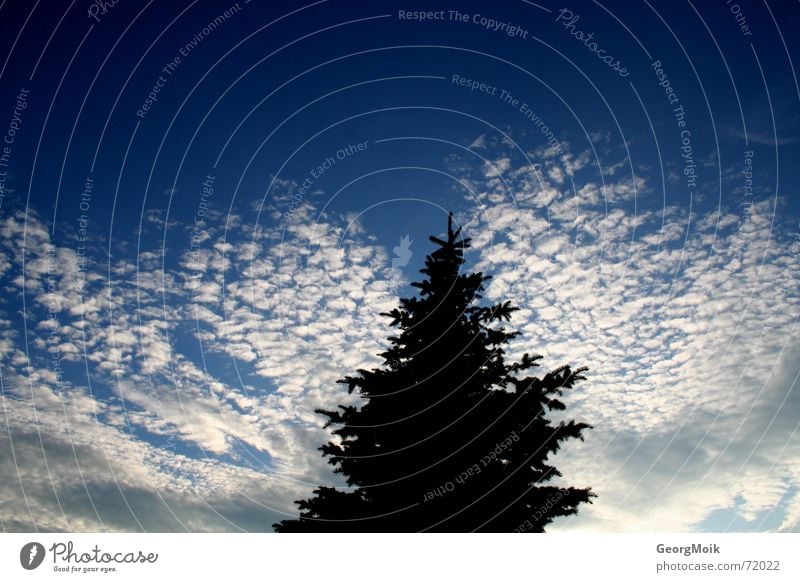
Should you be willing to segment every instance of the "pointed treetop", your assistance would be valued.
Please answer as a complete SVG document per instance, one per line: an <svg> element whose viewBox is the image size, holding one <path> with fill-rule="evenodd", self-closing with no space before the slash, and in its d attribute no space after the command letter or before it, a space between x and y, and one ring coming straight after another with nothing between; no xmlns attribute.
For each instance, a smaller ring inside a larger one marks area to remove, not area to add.
<svg viewBox="0 0 800 582"><path fill-rule="evenodd" d="M430 236L429 240L443 247L458 247L463 250L464 249L469 248L471 239L469 238L458 240L463 227L459 226L454 232L453 227L453 212L448 212L448 224L447 241L444 241L435 236ZM433 253L435 256L436 252Z"/></svg>

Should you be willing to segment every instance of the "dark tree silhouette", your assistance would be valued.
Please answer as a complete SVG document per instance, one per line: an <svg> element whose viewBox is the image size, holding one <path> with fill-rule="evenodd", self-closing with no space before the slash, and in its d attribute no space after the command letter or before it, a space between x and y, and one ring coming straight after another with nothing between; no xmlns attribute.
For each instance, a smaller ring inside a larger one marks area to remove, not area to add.
<svg viewBox="0 0 800 582"><path fill-rule="evenodd" d="M429 237L439 247L426 258L423 281L414 283L419 296L400 300L400 307L386 314L401 333L389 339L392 347L382 354L384 366L340 379L365 400L362 406L341 406L335 411L317 410L327 417L336 439L319 448L338 472L346 475L349 488L318 487L310 499L297 501L301 517L275 524L277 532L432 531L541 532L554 518L576 513L579 503L591 502L592 490L546 484L561 473L547 461L566 439L580 438L589 425L566 420L553 425L547 413L566 409L559 398L580 379L587 368L560 367L540 378L528 375L542 356L523 355L519 361L506 364L503 347L520 332L507 332L503 326L517 309L509 301L483 307L481 293L489 276L461 273L470 239L461 237L461 228L454 231L450 215L446 240Z"/></svg>

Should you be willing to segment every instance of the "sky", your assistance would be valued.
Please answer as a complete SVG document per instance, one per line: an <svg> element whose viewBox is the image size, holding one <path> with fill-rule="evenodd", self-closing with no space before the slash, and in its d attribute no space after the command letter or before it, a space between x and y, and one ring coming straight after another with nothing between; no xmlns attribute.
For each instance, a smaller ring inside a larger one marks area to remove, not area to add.
<svg viewBox="0 0 800 582"><path fill-rule="evenodd" d="M31 2L0 2L0 433L0 525L3 531L268 531L318 485L344 485L316 449L329 438L316 409L348 400L337 378L376 364L391 331L381 313L409 294L430 246L426 237L443 232L449 211L473 240L466 267L493 275L485 297L518 305L512 324L522 332L507 354L541 353L544 367L588 366L587 378L566 399L567 415L594 426L584 441L566 445L554 460L568 485L592 487L598 498L549 526L551 532L708 532L800 531L800 193L800 86L798 82L800 7L796 2L748 1L393 2L322 0L314 2Z"/></svg>

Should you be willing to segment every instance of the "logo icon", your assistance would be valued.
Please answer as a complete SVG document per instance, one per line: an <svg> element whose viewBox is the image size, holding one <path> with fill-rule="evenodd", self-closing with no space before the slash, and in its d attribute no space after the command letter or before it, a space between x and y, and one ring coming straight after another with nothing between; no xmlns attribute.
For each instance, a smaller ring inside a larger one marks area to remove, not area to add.
<svg viewBox="0 0 800 582"><path fill-rule="evenodd" d="M412 254L410 247L412 242L409 233L401 238L399 246L394 247L393 251L396 257L392 259L392 268L399 268L407 266L407 265L411 258Z"/></svg>
<svg viewBox="0 0 800 582"><path fill-rule="evenodd" d="M27 570L33 570L40 566L44 559L45 555L45 549L43 545L37 542L30 542L23 546L20 552L20 562L23 568Z"/></svg>

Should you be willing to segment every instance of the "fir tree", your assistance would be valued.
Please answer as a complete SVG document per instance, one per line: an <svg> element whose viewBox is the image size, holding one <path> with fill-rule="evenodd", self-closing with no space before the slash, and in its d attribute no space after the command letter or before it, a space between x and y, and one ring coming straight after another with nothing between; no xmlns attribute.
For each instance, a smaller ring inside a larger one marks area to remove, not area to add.
<svg viewBox="0 0 800 582"><path fill-rule="evenodd" d="M481 293L489 277L480 273L463 273L464 253L471 241L453 227L450 215L446 240L429 237L439 247L425 259L424 280L411 284L418 289L417 297L401 299L399 307L385 314L401 332L388 340L391 347L381 355L385 363L378 369L363 370L339 380L363 399L362 406L341 406L335 411L321 410L337 438L319 448L338 473L345 474L349 488L318 487L311 498L297 502L301 516L275 525L278 532L413 531L542 531L554 518L576 513L579 504L591 501L592 491L548 483L562 474L548 462L566 439L580 438L589 425L569 420L553 424L547 414L566 409L559 398L579 380L586 369L563 366L541 377L530 375L541 357L525 354L518 362L506 363L504 346L520 333L503 328L517 309L509 301L483 306Z"/></svg>

